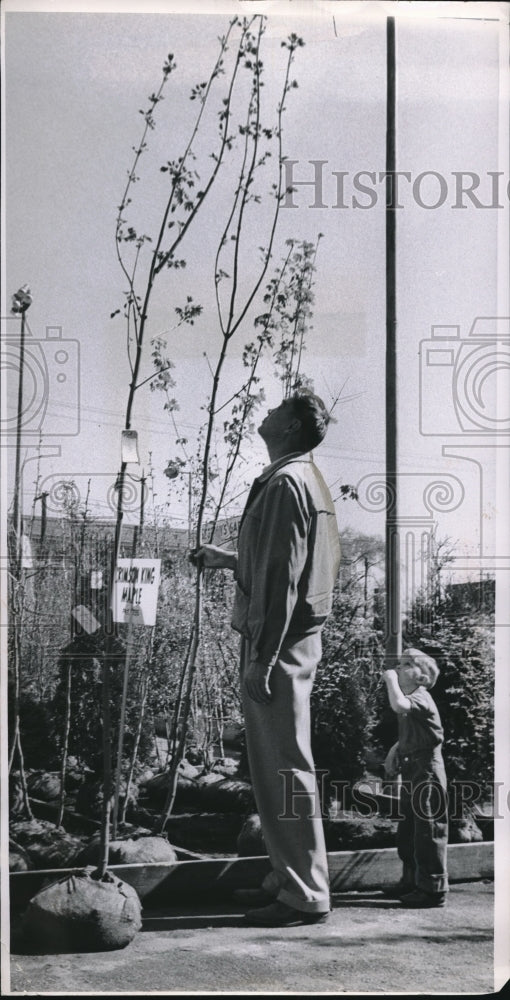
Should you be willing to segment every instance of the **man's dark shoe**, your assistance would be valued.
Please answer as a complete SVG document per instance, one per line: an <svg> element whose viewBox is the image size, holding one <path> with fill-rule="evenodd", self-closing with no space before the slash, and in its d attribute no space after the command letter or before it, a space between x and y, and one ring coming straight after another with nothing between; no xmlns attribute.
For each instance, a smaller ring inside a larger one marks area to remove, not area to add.
<svg viewBox="0 0 510 1000"><path fill-rule="evenodd" d="M271 904L262 908L253 910L245 915L245 919L250 925L266 927L291 927L324 922L329 915L329 910L325 912L308 912L295 909L277 900Z"/></svg>
<svg viewBox="0 0 510 1000"><path fill-rule="evenodd" d="M431 908L444 907L446 904L446 892L427 892L418 888L402 897L402 905L407 908Z"/></svg>
<svg viewBox="0 0 510 1000"><path fill-rule="evenodd" d="M232 896L234 901L243 905L256 907L260 907L273 903L276 898L261 887L255 888L237 889L233 891Z"/></svg>

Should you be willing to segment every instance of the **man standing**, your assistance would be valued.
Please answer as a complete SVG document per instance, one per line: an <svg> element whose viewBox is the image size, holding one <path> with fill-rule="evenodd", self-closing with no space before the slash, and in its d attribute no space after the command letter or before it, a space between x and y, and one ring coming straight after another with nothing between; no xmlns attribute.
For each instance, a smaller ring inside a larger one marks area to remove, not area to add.
<svg viewBox="0 0 510 1000"><path fill-rule="evenodd" d="M291 926L324 920L330 909L328 870L320 806L311 747L310 699L315 673L321 654L321 630L332 605L332 594L339 567L340 549L334 506L328 489L309 452L323 440L330 417L321 398L301 389L268 413L258 430L266 445L271 463L253 483L240 524L237 553L205 544L195 556L205 568L232 568L237 582L232 627L241 633L241 690L245 720L247 749L253 788L272 869L260 890L252 890L253 900L269 904L249 912L250 923L262 926ZM251 891L245 890L244 897L248 902Z"/></svg>

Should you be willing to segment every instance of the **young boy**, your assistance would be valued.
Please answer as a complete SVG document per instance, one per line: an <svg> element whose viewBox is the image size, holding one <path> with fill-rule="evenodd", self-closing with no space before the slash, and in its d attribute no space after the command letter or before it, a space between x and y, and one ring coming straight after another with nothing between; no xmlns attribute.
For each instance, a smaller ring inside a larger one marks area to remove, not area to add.
<svg viewBox="0 0 510 1000"><path fill-rule="evenodd" d="M435 660L419 650L410 648L404 652L396 669L386 669L384 675L391 707L398 715L399 739L386 758L385 767L389 777L394 776L399 761L402 774L400 802L400 818L397 834L398 855L403 863L403 877L395 892L406 907L441 907L445 906L448 887L446 860L448 833L446 778L442 754L443 730L437 707L429 692L440 673Z"/></svg>

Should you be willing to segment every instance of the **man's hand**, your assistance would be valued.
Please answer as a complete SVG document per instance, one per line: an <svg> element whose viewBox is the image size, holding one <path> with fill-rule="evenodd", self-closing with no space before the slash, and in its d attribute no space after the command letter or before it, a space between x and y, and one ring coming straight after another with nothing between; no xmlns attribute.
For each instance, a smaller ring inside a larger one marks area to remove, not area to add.
<svg viewBox="0 0 510 1000"><path fill-rule="evenodd" d="M251 661L245 671L243 680L248 694L252 700L261 703L270 703L272 696L269 684L269 679L272 668L264 665L256 661Z"/></svg>
<svg viewBox="0 0 510 1000"><path fill-rule="evenodd" d="M202 568L215 569L235 569L237 558L237 553L233 551L209 544L204 544L197 550L190 553L190 560L193 564Z"/></svg>

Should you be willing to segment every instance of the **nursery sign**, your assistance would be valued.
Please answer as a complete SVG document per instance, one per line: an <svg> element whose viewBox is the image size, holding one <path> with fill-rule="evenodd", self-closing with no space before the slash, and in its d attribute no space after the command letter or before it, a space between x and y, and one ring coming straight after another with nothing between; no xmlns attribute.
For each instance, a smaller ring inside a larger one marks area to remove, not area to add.
<svg viewBox="0 0 510 1000"><path fill-rule="evenodd" d="M155 625L161 561L157 559L119 559L115 570L113 594L113 621L149 626Z"/></svg>

